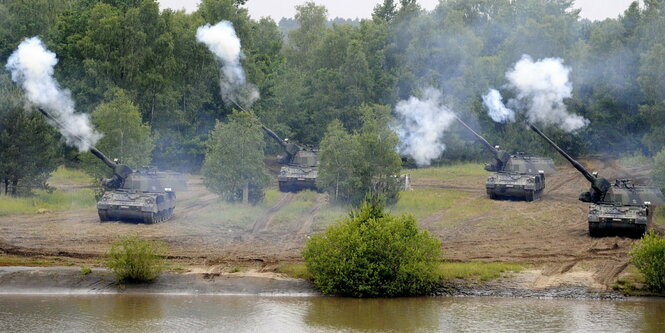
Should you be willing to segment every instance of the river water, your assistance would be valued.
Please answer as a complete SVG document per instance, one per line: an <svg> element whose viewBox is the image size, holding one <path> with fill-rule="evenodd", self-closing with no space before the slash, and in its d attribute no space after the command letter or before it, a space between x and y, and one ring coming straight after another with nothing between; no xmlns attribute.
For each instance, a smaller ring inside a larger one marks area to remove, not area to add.
<svg viewBox="0 0 665 333"><path fill-rule="evenodd" d="M536 331L559 332L665 332L665 301L657 299L618 300L542 299L425 297L392 299L358 299L322 297L147 295L0 295L0 332L74 331L79 332L271 332L380 332L384 331L407 332L514 331L527 332Z"/></svg>

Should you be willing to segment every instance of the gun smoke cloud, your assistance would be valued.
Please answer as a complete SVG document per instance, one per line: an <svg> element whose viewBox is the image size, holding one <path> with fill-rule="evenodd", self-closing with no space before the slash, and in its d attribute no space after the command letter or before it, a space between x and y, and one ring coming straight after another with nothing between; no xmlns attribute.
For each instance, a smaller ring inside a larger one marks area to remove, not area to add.
<svg viewBox="0 0 665 333"><path fill-rule="evenodd" d="M71 92L66 89L62 89L54 76L54 67L58 62L56 54L46 49L42 41L36 36L23 41L11 55L6 65L6 69L10 71L12 80L21 86L26 96L31 103L47 111L57 120L59 124L50 123L58 129L65 139L67 144L76 147L81 152L88 151L90 147L95 145L102 135L94 130L88 115L75 112L75 104L71 96Z"/></svg>
<svg viewBox="0 0 665 333"><path fill-rule="evenodd" d="M204 43L222 65L221 70L222 74L220 82L221 95L225 102L242 103L245 107L249 107L260 98L258 90L253 84L247 82L245 72L241 64L241 59L243 55L239 38L238 38L231 22L227 21L222 21L212 26L207 24L198 28L196 35L197 41Z"/></svg>
<svg viewBox="0 0 665 333"><path fill-rule="evenodd" d="M558 58L547 58L534 62L530 56L524 55L506 75L508 82L504 87L516 91L516 97L508 101L509 108L504 105L500 93L496 90L492 89L483 97L483 101L488 110L488 115L496 122L515 121L515 109L524 109L528 120L532 122L540 123L547 126L554 125L567 132L573 132L588 125L589 121L581 116L569 113L563 101L572 96L572 84L569 80L570 68L563 65L563 60Z"/></svg>
<svg viewBox="0 0 665 333"><path fill-rule="evenodd" d="M515 112L504 105L503 99L498 90L494 89L490 89L489 93L482 97L484 103L488 109L488 115L496 122L502 123L507 121L514 122L515 120Z"/></svg>
<svg viewBox="0 0 665 333"><path fill-rule="evenodd" d="M411 156L415 161L418 166L426 166L430 164L432 160L440 156L446 148L442 141L445 134L454 120L454 113L442 103L442 96L440 92L430 87L425 89L421 98L411 97L407 100L400 101L396 106L396 110L397 118L399 122L397 130L400 138L400 144L399 149L400 153Z"/></svg>

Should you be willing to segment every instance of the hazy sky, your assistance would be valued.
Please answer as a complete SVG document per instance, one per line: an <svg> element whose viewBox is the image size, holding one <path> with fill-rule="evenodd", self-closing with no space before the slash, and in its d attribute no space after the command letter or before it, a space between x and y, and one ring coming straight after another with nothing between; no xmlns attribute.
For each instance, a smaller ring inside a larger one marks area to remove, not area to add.
<svg viewBox="0 0 665 333"><path fill-rule="evenodd" d="M338 17L347 18L369 18L373 9L376 4L382 2L382 0L312 0L319 5L325 5L328 10L330 18ZM272 17L276 22L283 17L292 17L295 13L295 6L307 2L307 0L249 0L246 5L252 18L257 19L261 17L268 16ZM633 0L575 0L576 7L581 8L581 16L593 20L603 19L609 17L615 18L626 9ZM184 9L188 11L195 10L200 0L158 0L162 6L177 9ZM430 10L434 8L439 0L418 0L418 3L424 8Z"/></svg>

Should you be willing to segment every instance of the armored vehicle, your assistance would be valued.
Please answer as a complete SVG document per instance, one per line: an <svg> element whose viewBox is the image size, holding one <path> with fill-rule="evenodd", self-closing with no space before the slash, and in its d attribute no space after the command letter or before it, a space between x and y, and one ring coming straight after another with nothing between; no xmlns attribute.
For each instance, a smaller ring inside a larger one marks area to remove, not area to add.
<svg viewBox="0 0 665 333"><path fill-rule="evenodd" d="M556 171L553 161L549 158L541 157L531 157L522 152L512 155L501 149L497 146L493 146L485 139L473 130L465 123L460 118L455 118L466 128L495 156L492 162L485 165L485 170L493 172L488 178L486 182L486 189L488 196L492 199L516 199L530 201L539 200L545 187L545 173L552 173Z"/></svg>
<svg viewBox="0 0 665 333"><path fill-rule="evenodd" d="M281 146L285 152L284 161L285 165L281 167L278 177L279 190L283 192L293 192L308 189L317 190L316 181L318 175L319 155L318 157L319 150L315 149L301 147L281 138L275 133L267 127L262 125L263 130Z"/></svg>
<svg viewBox="0 0 665 333"><path fill-rule="evenodd" d="M665 204L665 199L660 189L654 186L636 185L627 179L617 179L612 183L605 178L599 177L596 172L590 173L578 162L572 158L552 141L541 131L530 123L526 124L542 137L577 169L591 184L591 188L587 191L582 191L579 197L580 201L591 203L588 214L588 228L590 237L598 237L608 235L616 235L634 237L639 237L647 231L650 226L653 215L652 206Z"/></svg>
<svg viewBox="0 0 665 333"><path fill-rule="evenodd" d="M101 222L113 220L136 221L150 224L167 220L172 216L175 208L176 196L171 187L164 187L164 181L167 176L166 173L157 172L155 168L145 167L135 171L126 165L117 163L109 159L96 148L91 146L90 152L101 160L113 170L113 176L102 181L105 191L97 204L99 218ZM38 110L57 126L63 129L66 128L43 109ZM77 137L78 140L83 141L83 139Z"/></svg>

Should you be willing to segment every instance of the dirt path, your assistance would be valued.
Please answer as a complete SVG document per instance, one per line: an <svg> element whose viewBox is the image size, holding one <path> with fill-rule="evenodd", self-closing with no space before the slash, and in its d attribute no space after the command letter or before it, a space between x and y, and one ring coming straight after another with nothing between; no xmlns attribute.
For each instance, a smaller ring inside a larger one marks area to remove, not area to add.
<svg viewBox="0 0 665 333"><path fill-rule="evenodd" d="M288 193L280 193L280 197L277 203L262 215L254 224L252 229L252 233L256 233L261 231L267 227L270 223L274 215L284 207L294 200L295 194L290 192Z"/></svg>

